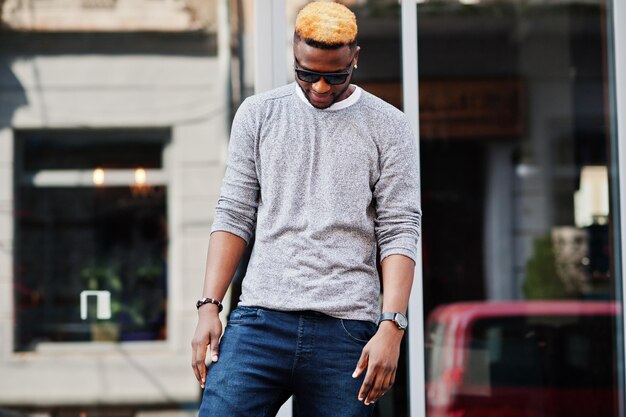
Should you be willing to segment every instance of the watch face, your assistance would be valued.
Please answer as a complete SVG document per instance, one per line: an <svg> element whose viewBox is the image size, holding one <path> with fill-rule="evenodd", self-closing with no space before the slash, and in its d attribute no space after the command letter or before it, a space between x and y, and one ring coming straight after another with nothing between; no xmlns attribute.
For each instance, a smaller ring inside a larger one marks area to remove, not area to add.
<svg viewBox="0 0 626 417"><path fill-rule="evenodd" d="M395 315L395 321L401 329L406 329L408 324L407 318L403 315L399 313Z"/></svg>

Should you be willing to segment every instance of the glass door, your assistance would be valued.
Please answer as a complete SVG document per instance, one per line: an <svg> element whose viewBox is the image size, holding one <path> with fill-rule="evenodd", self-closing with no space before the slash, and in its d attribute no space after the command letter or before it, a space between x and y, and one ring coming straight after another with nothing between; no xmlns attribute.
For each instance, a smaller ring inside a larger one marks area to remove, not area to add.
<svg viewBox="0 0 626 417"><path fill-rule="evenodd" d="M619 269L619 213L612 207L617 207L614 88L611 78L614 52L610 1L478 1L417 1L417 42L419 54L419 122L422 182L423 228L423 308L425 319L425 411L427 416L619 416L622 396L622 279ZM412 416L422 414L412 402Z"/></svg>

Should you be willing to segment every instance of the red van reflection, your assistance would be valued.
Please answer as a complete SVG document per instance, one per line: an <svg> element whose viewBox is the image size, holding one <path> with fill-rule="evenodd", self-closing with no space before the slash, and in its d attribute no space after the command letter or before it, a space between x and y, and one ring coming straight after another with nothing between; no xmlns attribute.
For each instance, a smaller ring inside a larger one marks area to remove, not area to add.
<svg viewBox="0 0 626 417"><path fill-rule="evenodd" d="M427 416L432 417L618 417L618 390L616 350L616 318L621 306L612 302L549 301L544 302L476 303L461 303L442 306L433 311L428 320L426 344L427 352Z"/></svg>

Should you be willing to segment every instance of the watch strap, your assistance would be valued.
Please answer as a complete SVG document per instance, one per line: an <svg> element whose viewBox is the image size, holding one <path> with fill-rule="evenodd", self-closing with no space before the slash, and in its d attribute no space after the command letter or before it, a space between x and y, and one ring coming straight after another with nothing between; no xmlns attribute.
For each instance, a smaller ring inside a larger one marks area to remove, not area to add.
<svg viewBox="0 0 626 417"><path fill-rule="evenodd" d="M396 312L386 312L384 313L382 313L379 320L379 323L383 321L387 321L387 320L391 321L395 321Z"/></svg>
<svg viewBox="0 0 626 417"><path fill-rule="evenodd" d="M406 317L404 314L397 312L385 312L381 314L379 321L379 325L383 321L393 321L397 326L400 330L405 330L408 322Z"/></svg>

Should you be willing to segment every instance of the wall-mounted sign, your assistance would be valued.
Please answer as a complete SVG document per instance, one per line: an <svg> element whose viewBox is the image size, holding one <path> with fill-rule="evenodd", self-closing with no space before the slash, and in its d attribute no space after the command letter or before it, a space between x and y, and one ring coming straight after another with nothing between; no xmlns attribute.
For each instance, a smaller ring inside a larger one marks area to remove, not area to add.
<svg viewBox="0 0 626 417"><path fill-rule="evenodd" d="M430 80L420 82L419 88L420 100L420 129L421 137L425 139L462 138L519 138L523 133L524 110L523 102L522 83L517 80Z"/></svg>
<svg viewBox="0 0 626 417"><path fill-rule="evenodd" d="M98 291L92 290L86 290L81 292L80 297L80 312L82 320L86 320L88 315L88 305L87 305L89 298L94 297L96 298L96 318L100 320L106 320L111 318L111 292L103 290Z"/></svg>
<svg viewBox="0 0 626 417"><path fill-rule="evenodd" d="M524 96L521 81L513 79L484 79L480 80L419 80L420 108L420 135L422 139L510 139L522 137L524 130ZM397 107L402 109L402 85L398 82L358 82L361 87Z"/></svg>

